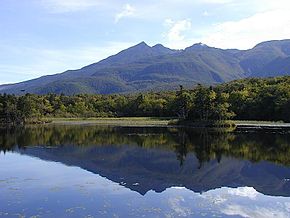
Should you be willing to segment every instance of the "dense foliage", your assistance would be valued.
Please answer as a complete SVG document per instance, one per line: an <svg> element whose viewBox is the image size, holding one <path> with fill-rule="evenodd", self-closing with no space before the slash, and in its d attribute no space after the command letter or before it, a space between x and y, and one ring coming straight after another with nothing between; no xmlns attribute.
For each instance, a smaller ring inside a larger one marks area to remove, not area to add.
<svg viewBox="0 0 290 218"><path fill-rule="evenodd" d="M286 122L290 122L290 76L265 79L251 79L239 80L213 87L206 87L199 85L191 90L186 90L181 86L179 91L163 92L154 93L152 92L130 95L122 95L118 94L110 95L92 95L84 94L72 96L58 95L54 94L42 95L27 94L22 96L8 95L6 94L0 95L0 118L2 123L24 123L28 120L33 119L39 119L45 117L127 117L133 116L178 117L191 120L224 120L232 118L236 119L259 120L282 120Z"/></svg>

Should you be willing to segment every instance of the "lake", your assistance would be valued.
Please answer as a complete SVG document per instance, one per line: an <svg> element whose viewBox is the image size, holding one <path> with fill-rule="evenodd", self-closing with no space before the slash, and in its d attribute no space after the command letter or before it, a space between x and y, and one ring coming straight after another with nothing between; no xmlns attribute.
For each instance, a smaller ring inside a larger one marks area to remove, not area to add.
<svg viewBox="0 0 290 218"><path fill-rule="evenodd" d="M0 217L276 217L290 217L290 134L278 132L246 131L227 133L179 128L141 127L111 127L88 125L45 125L20 128L0 130Z"/></svg>

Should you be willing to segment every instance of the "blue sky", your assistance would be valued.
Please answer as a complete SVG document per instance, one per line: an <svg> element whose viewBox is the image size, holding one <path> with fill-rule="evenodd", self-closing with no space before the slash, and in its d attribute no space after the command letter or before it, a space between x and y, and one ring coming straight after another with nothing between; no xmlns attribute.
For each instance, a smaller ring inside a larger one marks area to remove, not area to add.
<svg viewBox="0 0 290 218"><path fill-rule="evenodd" d="M247 49L262 41L290 38L290 0L284 0L157 0L138 1L134 0L11 0L0 0L0 84L18 82L38 77L43 75L59 73L69 69L75 69L98 61L123 49L143 41L150 45L161 43L169 48L181 49L199 42L221 48L232 48Z"/></svg>

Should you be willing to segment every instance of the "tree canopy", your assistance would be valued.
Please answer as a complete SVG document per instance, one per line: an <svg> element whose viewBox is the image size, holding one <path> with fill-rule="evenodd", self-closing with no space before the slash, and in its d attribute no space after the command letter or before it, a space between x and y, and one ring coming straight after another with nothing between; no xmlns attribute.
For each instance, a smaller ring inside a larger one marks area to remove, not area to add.
<svg viewBox="0 0 290 218"><path fill-rule="evenodd" d="M152 92L122 95L121 94L107 95L94 95L84 94L69 96L52 94L42 95L28 94L21 96L10 95L6 94L0 95L0 123L12 123L16 124L25 123L31 119L38 119L46 117L131 117L135 116L152 117L177 117L189 120L202 120L200 121L215 120L240 119L243 120L269 120L290 122L290 76L264 79L258 79L254 78L235 81L211 87L199 85L191 89L186 90L181 86L179 91L156 92Z"/></svg>

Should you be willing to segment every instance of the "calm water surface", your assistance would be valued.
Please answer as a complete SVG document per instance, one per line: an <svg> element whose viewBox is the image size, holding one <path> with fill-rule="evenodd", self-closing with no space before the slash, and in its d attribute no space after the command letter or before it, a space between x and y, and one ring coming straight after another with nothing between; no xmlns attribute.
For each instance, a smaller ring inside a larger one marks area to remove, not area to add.
<svg viewBox="0 0 290 218"><path fill-rule="evenodd" d="M80 126L42 126L0 130L0 217L276 217L290 217L290 134L282 133L256 132L216 133L205 131L196 131L185 129L162 128L104 127L78 125Z"/></svg>

